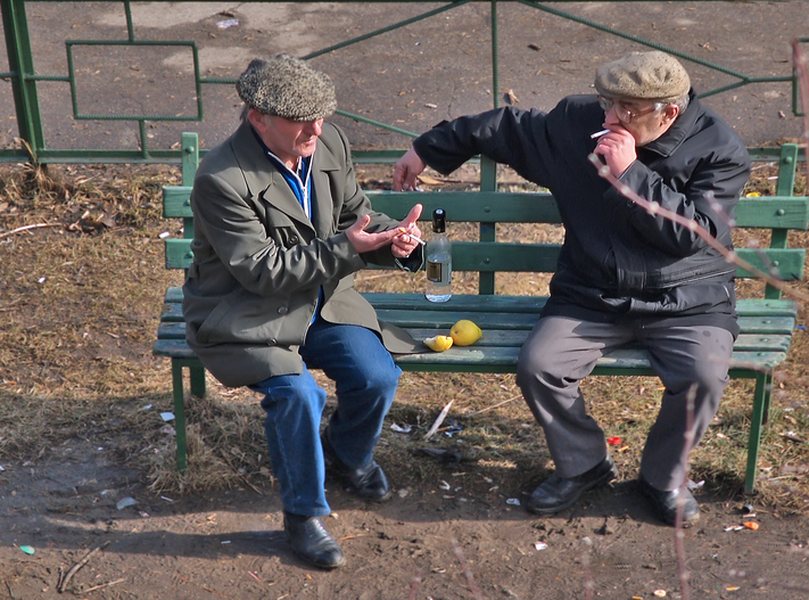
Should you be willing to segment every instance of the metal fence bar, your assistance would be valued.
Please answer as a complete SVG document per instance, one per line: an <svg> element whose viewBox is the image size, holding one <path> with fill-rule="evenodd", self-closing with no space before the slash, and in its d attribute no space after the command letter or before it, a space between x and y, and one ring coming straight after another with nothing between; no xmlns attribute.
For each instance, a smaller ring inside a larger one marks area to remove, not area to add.
<svg viewBox="0 0 809 600"><path fill-rule="evenodd" d="M203 85L233 85L235 78L203 76L200 72L197 46L194 41L162 41L137 39L130 0L102 0L123 5L126 29L125 39L111 40L66 40L68 75L35 73L25 0L1 0L2 17L10 70L0 75L11 82L18 131L23 147L15 149L0 149L0 162L28 160L40 162L181 162L180 150L149 148L146 121L203 121ZM188 46L193 55L197 114L108 114L82 113L79 109L72 49L82 44L104 46ZM129 121L137 124L138 149L48 148L39 103L37 87L38 82L64 82L70 85L73 118L78 120ZM756 83L792 83L792 105L794 114L800 116L799 99L795 73L779 76L755 76L709 62L698 57L616 29L550 5L563 5L575 0L553 0L546 2L519 0L520 4L650 48L663 50L682 59L732 77L737 81L700 93L704 98ZM490 24L492 103L495 108L499 103L499 47L498 0L451 0L440 6L312 52L303 57L309 59L325 55L475 2L488 2L490 9ZM414 138L416 133L381 120L338 109L339 115L379 129ZM388 162L401 154L399 149L354 151L358 162ZM481 161L481 185L496 190L497 183L494 165ZM375 3L393 2L397 0L370 0ZM55 0L28 0L32 2L47 3ZM247 0L247 3L261 4L261 0ZM418 4L418 0L398 0ZM294 3L307 4L302 0L293 0ZM801 43L808 42L809 38L800 38ZM696 0L703 3L715 0Z"/></svg>
<svg viewBox="0 0 809 600"><path fill-rule="evenodd" d="M33 60L26 16L24 0L3 0L0 4L2 11L3 24L10 70L9 76L11 80L19 135L27 147L29 158L34 161L38 161L38 152L44 145L44 138L38 103L36 85L32 77L34 73Z"/></svg>

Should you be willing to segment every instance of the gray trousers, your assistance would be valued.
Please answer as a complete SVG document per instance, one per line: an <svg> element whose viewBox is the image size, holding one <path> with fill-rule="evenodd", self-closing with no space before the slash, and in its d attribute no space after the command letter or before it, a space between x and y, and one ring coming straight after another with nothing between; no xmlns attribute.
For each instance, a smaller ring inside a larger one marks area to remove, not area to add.
<svg viewBox="0 0 809 600"><path fill-rule="evenodd" d="M653 368L665 387L659 414L647 437L640 467L640 476L657 489L674 490L682 484L687 465L684 455L688 419L687 399L693 395L694 409L692 416L693 447L698 443L717 411L723 391L728 381L728 363L733 343L732 334L723 328L705 326L643 327L643 321L620 325L585 321L564 317L549 316L540 319L522 348L517 365L517 382L533 414L543 428L558 475L567 478L582 474L602 461L606 455L605 433L587 413L579 382L592 371L597 360L610 349L631 342L639 343L649 351Z"/></svg>

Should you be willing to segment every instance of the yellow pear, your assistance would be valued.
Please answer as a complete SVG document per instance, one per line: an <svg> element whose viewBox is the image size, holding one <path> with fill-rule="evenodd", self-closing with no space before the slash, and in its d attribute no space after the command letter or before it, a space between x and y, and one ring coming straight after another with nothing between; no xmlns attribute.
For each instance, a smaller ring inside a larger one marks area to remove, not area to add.
<svg viewBox="0 0 809 600"><path fill-rule="evenodd" d="M470 320L463 319L456 322L451 328L450 333L452 339L455 345L462 346L468 346L474 344L482 337L483 333L481 329L477 324Z"/></svg>
<svg viewBox="0 0 809 600"><path fill-rule="evenodd" d="M436 336L427 338L422 342L430 349L437 352L442 352L453 346L453 340L450 336L440 335Z"/></svg>

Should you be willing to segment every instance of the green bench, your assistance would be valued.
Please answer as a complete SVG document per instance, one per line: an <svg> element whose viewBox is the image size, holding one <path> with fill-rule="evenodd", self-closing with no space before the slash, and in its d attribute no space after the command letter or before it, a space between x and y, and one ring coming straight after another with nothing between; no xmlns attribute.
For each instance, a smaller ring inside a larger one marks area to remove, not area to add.
<svg viewBox="0 0 809 600"><path fill-rule="evenodd" d="M551 194L538 192L407 192L367 191L375 209L401 219L414 202L423 203L425 216L438 206L446 209L454 228L457 222L475 223L479 232L477 241L453 241L453 270L478 272L478 294L456 294L445 304L431 304L419 293L364 293L383 320L406 328L417 340L437 334L437 330L447 331L456 320L464 318L477 322L485 332L483 339L472 347L454 347L445 352L397 356L396 361L404 371L514 373L519 349L547 298L539 296L515 296L495 293L495 274L506 272L531 273L553 273L559 250L559 244L520 244L496 240L496 225L506 223L559 223L559 214ZM773 370L785 360L796 324L797 306L793 300L782 298L780 291L768 284L758 298L742 298L737 302L741 332L733 350L730 377L754 379L755 385L744 490L753 492L761 431L769 407ZM737 228L768 230L770 234L770 247L737 248L739 257L787 281L803 279L806 249L787 246L787 233L791 230L806 230L809 226L809 197L792 197L798 153L797 145L785 145L774 159L780 161L776 196L743 198L737 210ZM173 286L166 293L154 354L171 358L178 469L184 469L187 465L184 405L184 369L188 368L191 395L205 395L205 376L203 367L185 342L185 325L182 314L182 290ZM190 187L199 157L196 134L183 134L183 186L164 186L164 216L183 219L184 238L166 239L166 268L185 269L191 262L190 239L193 235L193 220L189 203ZM626 347L607 354L597 365L594 375L652 375L647 354L641 349ZM738 278L750 278L753 274L738 268Z"/></svg>

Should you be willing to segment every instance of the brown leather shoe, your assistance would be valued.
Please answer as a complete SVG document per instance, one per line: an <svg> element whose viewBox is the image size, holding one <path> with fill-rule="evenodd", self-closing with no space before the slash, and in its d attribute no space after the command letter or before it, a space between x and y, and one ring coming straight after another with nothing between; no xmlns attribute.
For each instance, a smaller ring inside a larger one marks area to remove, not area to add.
<svg viewBox="0 0 809 600"><path fill-rule="evenodd" d="M555 473L533 490L525 504L526 509L531 512L544 515L554 514L571 506L577 502L583 493L593 488L604 485L618 477L618 471L609 455L603 461L583 474L570 478L562 478Z"/></svg>
<svg viewBox="0 0 809 600"><path fill-rule="evenodd" d="M328 532L317 517L300 515L284 512L284 530L288 540L295 554L308 563L314 566L325 569L333 569L344 564L345 558L339 545Z"/></svg>

